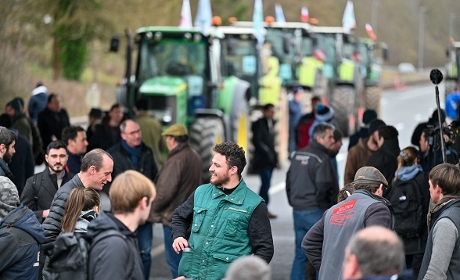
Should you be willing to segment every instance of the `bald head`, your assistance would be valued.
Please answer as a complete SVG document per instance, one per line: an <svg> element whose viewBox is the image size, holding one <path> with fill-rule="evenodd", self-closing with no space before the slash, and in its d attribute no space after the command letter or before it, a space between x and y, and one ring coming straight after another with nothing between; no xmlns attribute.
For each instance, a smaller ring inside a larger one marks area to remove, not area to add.
<svg viewBox="0 0 460 280"><path fill-rule="evenodd" d="M345 259L343 269L343 279L352 279L372 275L392 275L401 272L404 268L405 262L404 247L400 238L392 231L384 227L378 226L371 226L357 232L350 240L347 246L345 254Z"/></svg>

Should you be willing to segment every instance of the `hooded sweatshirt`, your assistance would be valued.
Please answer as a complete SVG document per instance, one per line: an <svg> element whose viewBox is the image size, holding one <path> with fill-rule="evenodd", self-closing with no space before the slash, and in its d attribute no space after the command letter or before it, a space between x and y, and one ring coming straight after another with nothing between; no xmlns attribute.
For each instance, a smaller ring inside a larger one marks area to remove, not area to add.
<svg viewBox="0 0 460 280"><path fill-rule="evenodd" d="M44 240L44 232L34 213L25 206L21 204L7 215L0 223L0 279L37 279L39 271L38 262L38 256L40 245Z"/></svg>
<svg viewBox="0 0 460 280"><path fill-rule="evenodd" d="M92 248L89 255L89 265L88 269L89 279L107 280L128 279L143 279L142 264L140 253L138 248L136 234L128 229L123 223L110 213L101 212L97 219L92 222L88 227L87 235L90 241L95 238L98 234L108 230L118 230L125 238L118 236L109 236L96 243Z"/></svg>

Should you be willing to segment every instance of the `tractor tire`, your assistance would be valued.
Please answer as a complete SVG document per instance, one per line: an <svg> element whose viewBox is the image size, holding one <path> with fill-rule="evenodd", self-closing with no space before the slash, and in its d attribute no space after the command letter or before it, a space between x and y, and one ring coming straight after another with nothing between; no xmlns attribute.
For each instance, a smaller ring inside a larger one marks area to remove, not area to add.
<svg viewBox="0 0 460 280"><path fill-rule="evenodd" d="M350 136L355 133L357 128L358 112L358 102L355 90L353 87L347 86L336 86L329 100L331 106L334 110L334 116L337 122L338 127L342 132L344 137Z"/></svg>
<svg viewBox="0 0 460 280"><path fill-rule="evenodd" d="M190 127L189 134L189 138L191 147L201 156L202 160L202 175L203 183L209 183L211 175L209 169L213 156L213 148L218 144L224 142L225 138L224 126L222 120L218 118L214 117L197 117L194 121Z"/></svg>
<svg viewBox="0 0 460 280"><path fill-rule="evenodd" d="M364 105L364 109L372 109L376 111L377 112L377 116L380 117L381 115L381 104L380 104L382 93L382 89L379 87L374 86L370 86L365 88Z"/></svg>

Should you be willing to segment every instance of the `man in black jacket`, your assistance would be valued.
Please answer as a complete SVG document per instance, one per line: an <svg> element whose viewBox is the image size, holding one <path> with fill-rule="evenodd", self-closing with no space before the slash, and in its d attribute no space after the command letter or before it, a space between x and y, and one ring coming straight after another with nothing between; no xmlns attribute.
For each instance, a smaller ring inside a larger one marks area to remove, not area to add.
<svg viewBox="0 0 460 280"><path fill-rule="evenodd" d="M50 212L50 207L54 197L58 189L73 178L74 174L66 172L65 168L67 161L67 154L66 147L62 141L58 140L50 143L47 148L45 158L47 165L44 171L36 174L27 179L23 192L21 195L21 202L31 210L34 212L39 222L43 222ZM40 275L44 265L45 259L44 251L40 256Z"/></svg>
<svg viewBox="0 0 460 280"><path fill-rule="evenodd" d="M291 164L286 177L286 190L289 203L293 208L293 212L295 236L295 257L292 268L290 280L301 279L305 279L306 267L307 259L301 248L301 243L303 238L307 232L322 216L324 211L336 203L339 188L338 183L338 176L332 159L333 153L329 150L335 142L333 134L334 128L331 124L321 123L313 128L312 142L306 147L296 151L292 154Z"/></svg>
<svg viewBox="0 0 460 280"><path fill-rule="evenodd" d="M10 180L13 179L13 175L9 169L8 165L11 161L13 156L15 153L15 145L17 137L13 132L6 128L0 125L0 176L4 176L9 178Z"/></svg>
<svg viewBox="0 0 460 280"><path fill-rule="evenodd" d="M50 211L48 216L43 223L43 227L45 231L45 241L42 245L45 251L45 254L49 256L54 245L54 241L61 232L61 223L66 206L67 200L71 192L74 188L81 187L91 188L100 191L103 189L104 185L112 181L113 160L110 154L100 149L94 149L85 155L82 160L81 171L77 174L69 181L58 189L51 204Z"/></svg>
<svg viewBox="0 0 460 280"><path fill-rule="evenodd" d="M145 176L153 182L158 172L156 161L152 150L142 142L141 137L142 137L140 127L134 120L125 120L120 124L121 138L121 142L112 147L107 150L112 156L114 160L114 168L113 177L115 178L124 171L131 170L136 170ZM147 222L136 230L139 243L139 247L144 266L144 275L146 280L149 279L151 260L150 251L152 246L153 234L153 226L151 222Z"/></svg>
<svg viewBox="0 0 460 280"><path fill-rule="evenodd" d="M66 172L65 168L67 161L67 154L66 147L62 141L58 140L50 143L47 148L45 158L47 166L43 171L34 175L27 179L21 198L21 202L34 212L38 220L41 222L48 216L53 198L58 189L73 178L74 174Z"/></svg>
<svg viewBox="0 0 460 280"><path fill-rule="evenodd" d="M70 126L70 120L67 111L61 107L61 101L60 96L52 92L48 97L48 103L46 108L38 116L38 123L37 125L41 135L43 143L43 149L46 149L49 143L53 141L61 139L62 132L64 128Z"/></svg>
<svg viewBox="0 0 460 280"><path fill-rule="evenodd" d="M269 194L268 194L271 183L271 179L274 168L278 166L278 156L275 150L275 122L274 120L275 108L273 104L266 104L263 108L263 117L253 123L252 128L253 137L252 141L255 148L253 163L253 168L258 171L258 173L261 179L261 186L258 194L264 199L268 207L269 201ZM269 212L269 218L276 218L276 215Z"/></svg>
<svg viewBox="0 0 460 280"><path fill-rule="evenodd" d="M27 179L34 174L34 170L35 166L34 157L30 143L23 136L19 134L17 130L12 128L12 119L9 115L5 113L0 115L0 126L4 126L14 133L17 137L15 144L15 148L16 152L8 165L10 170L13 175L12 181L16 186L18 190L19 196L21 196L24 187Z"/></svg>

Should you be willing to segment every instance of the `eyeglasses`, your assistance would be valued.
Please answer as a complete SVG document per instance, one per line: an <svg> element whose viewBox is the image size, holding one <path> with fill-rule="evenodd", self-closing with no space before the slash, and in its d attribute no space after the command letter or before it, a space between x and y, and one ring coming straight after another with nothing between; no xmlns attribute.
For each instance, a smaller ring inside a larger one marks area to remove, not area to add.
<svg viewBox="0 0 460 280"><path fill-rule="evenodd" d="M122 132L125 134L133 136L134 135L142 133L141 132L140 128L139 130L134 131L130 132Z"/></svg>

